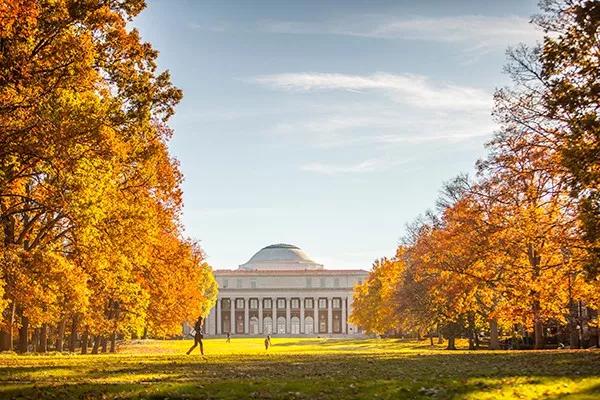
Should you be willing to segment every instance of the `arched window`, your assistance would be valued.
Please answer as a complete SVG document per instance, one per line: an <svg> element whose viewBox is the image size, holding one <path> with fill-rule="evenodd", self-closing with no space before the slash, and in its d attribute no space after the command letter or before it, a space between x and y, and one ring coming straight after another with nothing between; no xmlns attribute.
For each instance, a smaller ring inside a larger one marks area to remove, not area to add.
<svg viewBox="0 0 600 400"><path fill-rule="evenodd" d="M259 333L258 318L256 317L251 317L249 320L249 333L252 335L258 335Z"/></svg>
<svg viewBox="0 0 600 400"><path fill-rule="evenodd" d="M294 317L291 318L291 334L300 334L300 320L299 318L294 316Z"/></svg>
<svg viewBox="0 0 600 400"><path fill-rule="evenodd" d="M319 314L319 333L327 333L328 329L327 313L321 312Z"/></svg>
<svg viewBox="0 0 600 400"><path fill-rule="evenodd" d="M271 317L265 317L263 321L263 326L264 334L272 334L273 332L273 322Z"/></svg>
<svg viewBox="0 0 600 400"><path fill-rule="evenodd" d="M308 309L313 309L314 307L314 305L313 298L306 298L304 299L305 303L305 308Z"/></svg>
<svg viewBox="0 0 600 400"><path fill-rule="evenodd" d="M243 314L239 313L237 313L236 328L236 333L241 334L245 333L244 332L245 327L245 323Z"/></svg>
<svg viewBox="0 0 600 400"><path fill-rule="evenodd" d="M333 321L332 327L333 333L342 333L342 324L340 316L337 312L333 315Z"/></svg>
<svg viewBox="0 0 600 400"><path fill-rule="evenodd" d="M285 317L278 317L277 320L277 333L280 334L285 334L286 332L286 321Z"/></svg>
<svg viewBox="0 0 600 400"><path fill-rule="evenodd" d="M249 308L252 309L258 309L258 299L254 298L250 298L252 299L249 299Z"/></svg>
<svg viewBox="0 0 600 400"><path fill-rule="evenodd" d="M300 299L296 298L292 298L290 301L290 307L293 309L299 309L300 307Z"/></svg>
<svg viewBox="0 0 600 400"><path fill-rule="evenodd" d="M222 315L222 328L221 328L223 333L233 333L231 328L232 328L230 319L230 315L228 313Z"/></svg>
<svg viewBox="0 0 600 400"><path fill-rule="evenodd" d="M304 330L305 334L309 335L314 333L314 321L312 317L309 316L305 318L305 322L304 323L305 325Z"/></svg>

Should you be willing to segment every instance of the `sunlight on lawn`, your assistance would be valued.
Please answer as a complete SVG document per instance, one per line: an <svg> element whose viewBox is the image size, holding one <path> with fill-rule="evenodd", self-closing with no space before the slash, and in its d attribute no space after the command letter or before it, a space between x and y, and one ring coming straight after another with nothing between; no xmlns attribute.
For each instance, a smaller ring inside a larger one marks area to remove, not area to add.
<svg viewBox="0 0 600 400"><path fill-rule="evenodd" d="M201 357L198 350L192 355L184 355L191 344L190 340L168 341L135 341L122 346L118 354L82 355L0 355L0 398L116 398L125 399L158 398L237 399L241 398L298 399L338 399L342 398L379 399L510 399L514 398L595 399L600 397L600 351L530 351L526 352L490 351L445 351L442 346L430 347L428 342L405 342L388 339L351 340L274 338L272 347L266 352L262 338L232 338L231 344L220 338L205 340L206 359Z"/></svg>
<svg viewBox="0 0 600 400"><path fill-rule="evenodd" d="M345 339L309 338L272 338L272 346L269 350L268 354L324 354L347 353L377 353L388 352L405 353L418 352L422 350L432 351L429 342L413 343L407 345L403 342L391 339L350 340ZM232 338L230 344L223 338L204 340L205 354L217 356L240 354L241 355L267 354L264 347L264 338ZM120 348L119 354L184 354L192 344L192 340L167 341L147 340L145 341L135 341ZM444 350L444 345L436 345L435 349ZM197 348L194 353L200 354Z"/></svg>

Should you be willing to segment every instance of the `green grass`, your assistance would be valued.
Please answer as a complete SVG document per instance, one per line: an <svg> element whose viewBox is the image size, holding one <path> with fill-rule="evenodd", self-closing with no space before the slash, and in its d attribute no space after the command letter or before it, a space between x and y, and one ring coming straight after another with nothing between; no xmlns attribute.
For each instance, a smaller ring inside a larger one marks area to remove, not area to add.
<svg viewBox="0 0 600 400"><path fill-rule="evenodd" d="M265 352L262 339L233 339L229 345L222 339L205 340L206 360L198 354L184 355L192 341L147 341L127 344L116 355L104 354L92 356L58 354L44 355L28 355L0 354L0 399L60 399L64 398L99 399L329 399L341 400L350 398L367 399L596 399L600 398L600 350L563 351L446 351L440 348L430 348L427 342L405 342L388 339L351 340L274 338L271 350Z"/></svg>

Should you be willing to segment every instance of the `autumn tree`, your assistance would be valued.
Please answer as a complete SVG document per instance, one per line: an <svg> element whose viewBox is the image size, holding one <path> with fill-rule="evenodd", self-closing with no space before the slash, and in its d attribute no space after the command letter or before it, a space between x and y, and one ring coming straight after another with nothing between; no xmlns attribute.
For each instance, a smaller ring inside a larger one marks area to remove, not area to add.
<svg viewBox="0 0 600 400"><path fill-rule="evenodd" d="M19 330L19 349L25 352L31 345L44 351L49 334L55 336L57 349L63 347L65 331L70 330L69 348L73 350L80 334L82 351L87 351L88 339L93 343L93 353L106 348L109 336L113 351L116 336L139 335L153 315L155 326L163 325L173 333L173 323L165 313L153 312L163 295L172 305L175 287L168 293L151 290L158 280L151 281L150 269L158 276L174 270L200 280L186 297L189 301L173 316L177 318L206 312L214 300L213 279L200 251L183 238L179 218L181 207L181 175L176 161L169 154L167 145L172 133L166 125L182 92L171 85L168 72L157 72L157 52L126 24L146 6L142 0L112 1L69 1L0 0L0 185L0 280L3 284L3 320L0 329L2 348L12 349L15 328ZM177 259L161 259L159 247Z"/></svg>
<svg viewBox="0 0 600 400"><path fill-rule="evenodd" d="M433 291L435 285L434 281L435 277L427 272L424 268L416 246L417 242L423 239L425 235L428 235L430 226L419 221L411 225L411 231L407 236L411 237L412 242L409 246L405 237L403 245L398 248L397 255L405 265L403 272L396 284L394 296L396 305L395 310L398 315L397 317L403 329L411 331L432 333L435 329L439 335L446 334L450 339L448 346L453 349L456 328L461 329L453 321L449 322L445 313L440 309L438 299Z"/></svg>
<svg viewBox="0 0 600 400"><path fill-rule="evenodd" d="M556 136L560 138L561 161L568 172L568 182L573 196L578 199L580 216L584 232L583 238L589 243L587 264L595 274L600 268L600 76L598 72L600 68L600 5L597 1L583 0L547 1L542 3L542 14L535 20L546 32L539 57L540 69L540 79L546 84L542 99L546 110L546 117L558 125Z"/></svg>
<svg viewBox="0 0 600 400"><path fill-rule="evenodd" d="M596 233L598 221L597 192L598 139L598 59L593 55L598 53L598 5L592 1L542 1L542 14L533 19L546 33L541 46L532 48L522 46L509 50L509 62L506 69L514 84L497 92L495 114L503 129L490 146L496 153L489 165L482 164L484 169L495 163L494 171L487 171L487 183L498 188L505 185L501 192L507 192L506 178L513 183L513 193L521 192L520 200L513 201L513 205L520 204L517 208L527 208L514 216L518 223L529 221L531 226L528 230L521 224L519 236L524 237L546 223L546 230L539 229L537 242L548 250L544 257L551 258L555 277L561 277L561 294L573 301L573 290L564 289L570 280L580 282L585 272L581 265L587 265L587 285L599 287L595 274L599 257ZM533 266L540 260L532 243L529 259ZM539 347L541 339L541 326L537 326L536 342ZM570 323L571 337L575 324ZM507 210L499 215L511 215ZM502 203L503 195L499 194L498 198ZM572 308L566 314L573 314Z"/></svg>
<svg viewBox="0 0 600 400"><path fill-rule="evenodd" d="M542 13L533 20L545 31L543 43L532 48L522 45L509 49L506 70L513 84L496 92L494 114L501 128L488 144L488 156L476 164L477 176L472 180L462 176L445 186L436 211L432 212L412 226L400 248L405 266L396 283L396 321L414 326L426 326L428 321L433 321L456 335L467 329L470 338L475 340L479 323L488 321L492 348L497 347L498 326L510 329L520 327L533 332L536 348L543 348L545 327L552 323L568 327L572 348L577 346L575 304L580 301L598 310L599 273L599 186L599 69L598 28L600 24L600 7L597 2L581 0L547 1L541 3ZM356 294L359 303L362 296L370 298L364 305L377 312L380 286L360 287Z"/></svg>
<svg viewBox="0 0 600 400"><path fill-rule="evenodd" d="M397 259L392 259L382 258L374 262L368 277L363 283L356 286L353 298L353 311L350 317L350 321L368 332L379 334L386 334L400 329L397 316L395 299L394 297L395 287L401 274L403 265L401 261Z"/></svg>

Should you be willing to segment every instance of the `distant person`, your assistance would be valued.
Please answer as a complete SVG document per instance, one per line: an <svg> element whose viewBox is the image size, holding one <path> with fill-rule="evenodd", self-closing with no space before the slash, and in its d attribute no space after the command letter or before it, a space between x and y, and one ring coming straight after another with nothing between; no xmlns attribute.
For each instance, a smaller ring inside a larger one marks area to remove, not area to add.
<svg viewBox="0 0 600 400"><path fill-rule="evenodd" d="M203 339L202 328L202 324L203 320L202 316L199 316L194 326L195 333L194 334L194 343L192 347L190 348L186 354L189 355L199 344L201 356L204 356L203 344L202 339Z"/></svg>
<svg viewBox="0 0 600 400"><path fill-rule="evenodd" d="M227 332L226 335L226 343L230 343L231 339L231 335L230 332Z"/></svg>
<svg viewBox="0 0 600 400"><path fill-rule="evenodd" d="M268 350L271 345L271 339L270 335L266 335L268 336L266 337L264 342L265 346L265 350Z"/></svg>

